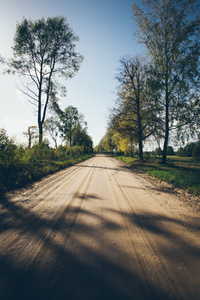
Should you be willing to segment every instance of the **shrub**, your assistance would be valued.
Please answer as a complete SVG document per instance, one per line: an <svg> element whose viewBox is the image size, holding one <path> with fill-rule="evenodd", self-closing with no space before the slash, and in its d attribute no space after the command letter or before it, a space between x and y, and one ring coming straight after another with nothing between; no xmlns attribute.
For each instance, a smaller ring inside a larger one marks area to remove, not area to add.
<svg viewBox="0 0 200 300"><path fill-rule="evenodd" d="M61 145L54 151L55 157L56 159L62 161L63 161L67 160L70 154L70 148L69 146L65 146Z"/></svg>

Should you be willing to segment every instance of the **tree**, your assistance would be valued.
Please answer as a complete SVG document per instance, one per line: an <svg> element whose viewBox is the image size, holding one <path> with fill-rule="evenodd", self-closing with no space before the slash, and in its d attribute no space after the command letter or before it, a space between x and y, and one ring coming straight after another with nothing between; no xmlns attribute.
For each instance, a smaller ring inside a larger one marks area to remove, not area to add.
<svg viewBox="0 0 200 300"><path fill-rule="evenodd" d="M63 89L63 88L56 79L61 76L67 78L71 77L78 71L81 62L83 58L79 54L75 52L75 43L79 39L74 34L64 17L53 17L46 20L42 19L34 21L24 18L20 24L18 22L14 39L14 48L13 46L14 57L10 63L11 70L13 70L22 75L26 79L26 83L22 92L29 97L30 102L37 107L37 117L39 132L39 142L42 143L43 133L43 126L45 119L48 105L52 101L56 101L55 95L59 88Z"/></svg>
<svg viewBox="0 0 200 300"><path fill-rule="evenodd" d="M98 146L98 151L102 153L105 152L113 152L116 147L116 142L114 138L114 131L112 129L108 129L106 133L102 139L101 140Z"/></svg>
<svg viewBox="0 0 200 300"><path fill-rule="evenodd" d="M38 134L36 132L37 127L35 126L29 126L27 132L22 133L26 136L28 136L28 148L31 148L32 140L36 138L38 138Z"/></svg>
<svg viewBox="0 0 200 300"><path fill-rule="evenodd" d="M79 119L79 115L77 107L69 106L63 110L60 109L58 105L54 105L55 112L57 113L60 122L58 123L58 127L61 133L61 137L66 141L69 141L69 145L72 146L73 132L74 128L78 125Z"/></svg>
<svg viewBox="0 0 200 300"><path fill-rule="evenodd" d="M91 138L87 133L87 122L84 121L84 117L83 115L79 113L77 108L70 105L71 106L69 106L63 110L59 107L58 103L54 103L52 107L53 111L58 115L59 120L57 123L58 128L61 133L61 137L66 141L64 142L69 142L70 147L73 146L84 146L85 152L89 152L93 151L93 143Z"/></svg>
<svg viewBox="0 0 200 300"><path fill-rule="evenodd" d="M119 102L118 107L113 109L113 114L111 117L111 125L113 129L117 131L126 136L129 136L130 142L137 141L139 148L139 159L143 162L143 141L152 135L156 130L157 125L158 121L157 114L157 99L152 91L150 94L148 85L150 79L148 71L147 66L143 58L137 57L133 58L124 58L120 61L121 65L117 78L120 84L121 89L118 94L119 97L118 102Z"/></svg>
<svg viewBox="0 0 200 300"><path fill-rule="evenodd" d="M83 146L84 148L84 153L89 153L93 152L93 143L92 139L87 133L87 128L82 128L80 124L74 129L74 131L73 146Z"/></svg>
<svg viewBox="0 0 200 300"><path fill-rule="evenodd" d="M55 148L57 149L57 139L59 131L58 125L58 121L57 118L52 116L53 117L48 118L44 123L44 127L47 132L49 133L55 144Z"/></svg>
<svg viewBox="0 0 200 300"><path fill-rule="evenodd" d="M157 88L161 90L161 95L160 102L163 108L163 119L165 120L164 139L164 143L162 159L162 163L166 163L167 148L169 139L169 134L170 130L175 129L187 131L183 128L189 124L190 129L195 129L195 125L197 121L196 116L199 116L193 112L199 107L198 93L199 81L199 31L200 19L198 15L199 8L196 4L197 0L142 0L143 10L135 2L132 7L134 18L140 30L134 34L138 37L140 42L145 44L152 63L152 67L157 84ZM195 115L195 119L192 117Z"/></svg>

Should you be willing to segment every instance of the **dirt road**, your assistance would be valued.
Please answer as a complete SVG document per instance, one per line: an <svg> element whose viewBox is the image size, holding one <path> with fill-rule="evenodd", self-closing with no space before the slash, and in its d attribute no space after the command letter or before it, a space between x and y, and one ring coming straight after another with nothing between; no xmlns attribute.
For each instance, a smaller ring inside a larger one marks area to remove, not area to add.
<svg viewBox="0 0 200 300"><path fill-rule="evenodd" d="M200 299L200 242L198 213L187 207L172 193L163 192L137 174L132 173L120 162L112 158L101 156L97 156L84 162L50 176L26 189L21 190L0 201L0 300L13 299L27 300L34 299L52 300L68 299L84 300L153 299L187 299L195 300Z"/></svg>

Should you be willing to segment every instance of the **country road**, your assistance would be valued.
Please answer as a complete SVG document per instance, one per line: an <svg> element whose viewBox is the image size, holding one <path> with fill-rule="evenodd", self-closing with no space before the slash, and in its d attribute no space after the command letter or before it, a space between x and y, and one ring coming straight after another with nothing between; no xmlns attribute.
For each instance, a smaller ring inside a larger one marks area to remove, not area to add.
<svg viewBox="0 0 200 300"><path fill-rule="evenodd" d="M179 200L174 193L160 190L138 174L130 171L123 163L113 158L102 156L96 156L86 161L47 177L26 189L19 190L0 200L0 299L41 300L124 300L175 299L200 300L200 228L198 211L194 211Z"/></svg>

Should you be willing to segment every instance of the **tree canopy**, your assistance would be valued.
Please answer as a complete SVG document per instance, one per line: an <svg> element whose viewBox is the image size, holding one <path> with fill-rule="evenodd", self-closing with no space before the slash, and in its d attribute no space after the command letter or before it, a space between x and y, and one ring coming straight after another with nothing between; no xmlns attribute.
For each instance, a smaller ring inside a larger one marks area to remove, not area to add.
<svg viewBox="0 0 200 300"><path fill-rule="evenodd" d="M165 122L164 135L164 142L162 162L166 163L167 148L169 139L169 131L175 128L180 135L181 129L183 134L187 132L189 128L191 132L197 129L196 125L198 121L199 115L195 112L199 111L199 81L200 77L199 60L200 55L199 40L200 19L198 14L199 8L196 0L143 0L141 7L134 3L132 7L133 17L138 26L138 31L134 34L139 38L139 42L145 43L152 66L152 70L157 88L161 91L159 100L162 107L162 116Z"/></svg>
<svg viewBox="0 0 200 300"><path fill-rule="evenodd" d="M143 161L143 141L152 135L156 130L159 122L160 126L159 118L157 116L158 109L157 98L149 86L151 75L148 71L148 67L143 57L134 57L124 58L120 60L121 66L119 70L117 78L120 84L120 88L118 95L117 106L114 107L112 111L110 123L112 129L118 132L129 139L132 149L132 144L133 142L139 146L139 159Z"/></svg>
<svg viewBox="0 0 200 300"><path fill-rule="evenodd" d="M59 88L63 89L58 80L60 76L67 78L72 77L79 69L83 57L75 51L75 44L78 40L78 37L74 35L73 31L68 24L66 18L62 17L52 17L45 20L44 18L34 21L24 18L21 22L17 24L14 40L14 44L13 48L14 56L10 63L11 70L13 70L23 76L23 87L22 92L29 97L30 102L37 108L37 116L39 132L39 141L42 142L43 132L43 126L45 119L48 105L52 101L57 101L55 96Z"/></svg>

